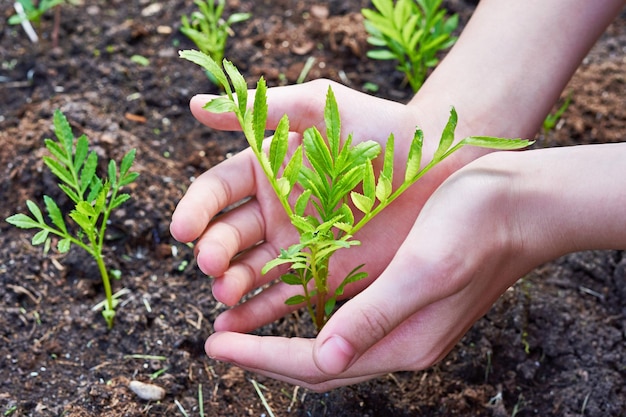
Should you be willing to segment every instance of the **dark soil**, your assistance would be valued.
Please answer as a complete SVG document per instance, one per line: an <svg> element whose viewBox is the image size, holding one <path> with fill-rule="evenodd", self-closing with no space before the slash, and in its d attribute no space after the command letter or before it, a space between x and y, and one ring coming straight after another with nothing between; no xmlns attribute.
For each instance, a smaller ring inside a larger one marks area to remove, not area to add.
<svg viewBox="0 0 626 417"><path fill-rule="evenodd" d="M172 211L193 178L245 146L240 134L212 132L195 121L186 107L190 97L197 92L217 92L198 68L177 58L177 49L194 47L178 30L181 14L189 14L195 7L191 0L108 0L63 7L58 48L52 45L53 12L45 16L39 29L41 43L32 45L19 27L5 25L13 10L8 0L0 4L0 171L0 219L25 210L26 199L41 201L43 193L62 199L54 180L41 161L44 137L50 137L53 110L62 109L77 135L85 132L102 158L119 158L132 147L138 149L136 169L142 174L131 190L134 196L112 220L107 255L112 268L124 271L114 290L126 289L114 329L108 332L100 313L90 309L104 297L96 265L76 247L67 256L30 246L31 234L0 221L0 412L7 416L182 416L178 403L192 416L199 416L198 391L201 387L205 416L268 415L251 381L262 383L262 393L275 415L320 416L626 416L626 255L615 250L572 254L535 270L503 295L490 312L475 325L442 363L422 372L398 373L365 383L319 394L264 378L209 359L202 350L215 316L224 308L211 296L211 280L197 271L191 249L174 241L167 232ZM294 84L310 56L316 60L307 80L325 76L361 90L367 81L380 85L379 95L403 101L412 95L390 63L372 62L365 57L366 39L359 10L369 2L354 0L313 4L294 0L234 1L227 10L252 11L255 18L236 26L226 53L253 83L262 73L271 85ZM539 146L556 146L626 139L626 13L622 15L605 34L577 72L562 98L571 90L572 102L556 129L540 139ZM162 386L167 394L161 402L142 401L127 386L134 379ZM306 333L309 325L292 315L261 332L289 335ZM466 22L474 6L458 0L444 3ZM145 67L130 60L134 54L150 59ZM154 355L163 359L142 359L131 355Z"/></svg>

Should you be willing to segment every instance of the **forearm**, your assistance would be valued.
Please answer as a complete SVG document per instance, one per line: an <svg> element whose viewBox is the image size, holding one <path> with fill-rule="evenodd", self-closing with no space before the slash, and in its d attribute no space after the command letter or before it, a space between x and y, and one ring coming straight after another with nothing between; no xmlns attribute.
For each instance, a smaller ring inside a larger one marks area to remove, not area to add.
<svg viewBox="0 0 626 417"><path fill-rule="evenodd" d="M626 4L624 0L591 1L587 0L536 0L522 1L482 0L454 47L429 78L409 105L429 117L441 114L446 115L450 105L454 105L459 113L459 135L475 134L511 137L533 137L548 112L586 54L612 20Z"/></svg>
<svg viewBox="0 0 626 417"><path fill-rule="evenodd" d="M534 251L540 262L555 258L563 254L582 250L599 249L626 249L626 143L590 145L538 150L518 153L511 155L492 155L496 158L505 157L499 164L514 174L509 183L504 186L511 190L513 200L508 202L512 215L516 217L516 225L510 229L520 231L516 246L522 250Z"/></svg>

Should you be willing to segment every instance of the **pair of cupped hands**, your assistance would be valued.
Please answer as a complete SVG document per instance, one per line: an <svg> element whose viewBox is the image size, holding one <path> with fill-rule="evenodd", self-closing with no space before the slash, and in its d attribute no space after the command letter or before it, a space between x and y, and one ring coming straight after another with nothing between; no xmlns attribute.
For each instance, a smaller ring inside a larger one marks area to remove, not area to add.
<svg viewBox="0 0 626 417"><path fill-rule="evenodd" d="M213 293L217 300L234 308L222 313L214 323L215 333L209 337L204 348L209 356L273 378L320 391L365 380L394 371L423 369L442 359L506 289L535 266L562 253L562 247L550 238L543 221L536 221L537 198L525 200L530 174L554 159L549 150L490 153L464 148L424 177L356 235L362 246L339 251L331 263L331 276L341 277L363 262L370 277L346 287L345 298L350 298L337 310L315 339L257 336L246 333L286 315L295 308L283 302L299 289L278 281L239 305L241 297L275 280L281 272L276 268L261 276L261 268L298 238L249 148L204 173L193 182L173 214L170 233L181 242L196 241L195 250L200 270L214 278ZM329 81L320 80L297 86L268 89L268 130L274 128L284 113L288 115L292 132L290 140L297 144L304 130L314 125L323 132L325 95L330 82L337 99L344 135L353 133L354 141L377 140L383 145L392 131L396 137L396 168L403 166L416 125L425 132L425 158L434 151L449 113L434 114L426 106L406 105L369 96ZM239 126L234 116L209 113L201 108L212 96L198 95L191 100L191 111L200 122L217 130L237 130ZM483 134L467 125L460 125L458 135ZM222 210L245 199L245 203L218 216Z"/></svg>

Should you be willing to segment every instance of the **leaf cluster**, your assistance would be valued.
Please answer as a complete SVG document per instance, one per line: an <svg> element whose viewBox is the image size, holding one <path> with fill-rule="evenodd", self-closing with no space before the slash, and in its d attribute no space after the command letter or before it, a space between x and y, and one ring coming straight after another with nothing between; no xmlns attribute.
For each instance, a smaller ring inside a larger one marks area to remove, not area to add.
<svg viewBox="0 0 626 417"><path fill-rule="evenodd" d="M251 13L234 13L224 20L223 16L225 5L225 0L194 0L199 10L195 11L188 17L182 15L181 22L181 32L194 42L201 51L211 56L218 63L223 59L226 43L228 36L233 34L231 27L233 24L247 20L251 17Z"/></svg>
<svg viewBox="0 0 626 417"><path fill-rule="evenodd" d="M446 16L446 10L440 8L442 0L397 0L394 5L394 0L372 0L375 9L362 9L362 13L365 18L365 27L369 34L368 43L378 48L368 52L368 57L379 60L398 60L397 69L404 73L414 92L418 91L425 80L428 68L436 66L438 62L438 52L450 47L455 43L457 38L451 35L458 26L458 15Z"/></svg>
<svg viewBox="0 0 626 417"><path fill-rule="evenodd" d="M11 16L8 20L8 24L14 25L21 24L25 19L35 24L39 24L42 16L49 10L58 5L65 3L65 0L39 0L37 5L33 4L32 0L17 0L22 6L24 10L25 16L15 15Z"/></svg>
<svg viewBox="0 0 626 417"><path fill-rule="evenodd" d="M107 294L108 306L105 310L112 323L113 307L107 270L104 265L102 253L107 222L112 212L131 197L128 193L120 193L121 188L133 182L138 177L138 173L129 171L135 159L135 149L129 151L123 158L119 167L114 160L110 160L107 169L107 175L103 179L97 175L98 157L95 151L89 151L88 138L84 134L75 139L68 121L60 111L55 110L53 122L57 141L47 138L44 142L51 155L43 157L43 161L58 180L58 186L73 203L74 207L68 216L76 227L69 226L58 204L48 195L43 196L45 211L50 221L45 220L41 208L29 199L26 204L30 214L16 214L6 219L8 223L23 229L40 229L32 238L32 244L50 246L50 235L58 237L57 250L62 253L69 251L72 244L81 247L91 255L97 262Z"/></svg>
<svg viewBox="0 0 626 417"><path fill-rule="evenodd" d="M528 145L529 141L474 136L466 138L455 144L456 112L453 107L432 161L422 164L423 133L418 127L412 140L400 185L394 188L394 135L390 135L382 151L381 145L375 141L354 142L351 134L343 139L339 109L332 88L328 89L324 111L326 138L315 126L304 130L302 143L289 155L289 120L285 114L280 121L268 145L264 143L267 115L266 84L262 77L258 82L252 107L248 106L248 92L245 80L231 62L224 60L223 69L207 55L197 51L181 51L180 56L201 66L212 74L224 88L226 95L213 99L205 105L205 109L214 113L235 112L248 142L291 222L300 235L300 241L281 251L277 258L267 263L260 272L264 273L280 265L289 264L290 270L280 278L285 284L302 286L303 293L289 298L285 302L290 305L306 304L318 330L326 323L346 285L367 277L360 264L349 272L335 289L331 289L328 282L330 257L340 250L361 244L352 236L431 169L461 147L467 145L500 149L518 149ZM382 170L375 174L373 161L382 154L383 160Z"/></svg>

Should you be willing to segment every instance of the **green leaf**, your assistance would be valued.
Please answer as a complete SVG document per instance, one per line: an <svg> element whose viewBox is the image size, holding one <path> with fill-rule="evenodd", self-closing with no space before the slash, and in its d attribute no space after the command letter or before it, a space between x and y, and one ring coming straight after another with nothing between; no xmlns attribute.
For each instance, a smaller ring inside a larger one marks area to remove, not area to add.
<svg viewBox="0 0 626 417"><path fill-rule="evenodd" d="M92 205L84 201L80 201L76 206L76 211L84 215L89 217L93 217L97 215L96 211Z"/></svg>
<svg viewBox="0 0 626 417"><path fill-rule="evenodd" d="M54 200L50 196L44 195L43 197L46 208L48 215L53 223L58 229L64 233L67 233L67 230L63 216L58 206Z"/></svg>
<svg viewBox="0 0 626 417"><path fill-rule="evenodd" d="M126 194L121 194L116 197L112 202L111 205L111 209L114 209L118 207L122 204L130 199L130 195L125 193Z"/></svg>
<svg viewBox="0 0 626 417"><path fill-rule="evenodd" d="M388 198L391 194L392 190L392 182L390 178L388 178L383 174L381 174L378 181L376 188L376 197L379 201L385 203Z"/></svg>
<svg viewBox="0 0 626 417"><path fill-rule="evenodd" d="M247 86L246 82L244 78L235 66L229 60L224 60L223 65L226 72L230 78L236 93L239 111L241 115L245 114L247 106L248 92Z"/></svg>
<svg viewBox="0 0 626 417"><path fill-rule="evenodd" d="M179 56L201 66L203 68L208 71L227 92L230 97L232 95L232 91L227 79L226 75L220 66L208 55L202 52L194 50L184 50L179 52Z"/></svg>
<svg viewBox="0 0 626 417"><path fill-rule="evenodd" d="M294 295L296 296L289 297L285 302L286 305L296 305L304 303L307 301L306 297L302 295Z"/></svg>
<svg viewBox="0 0 626 417"><path fill-rule="evenodd" d="M373 166L372 161L367 161L364 170L364 174L362 186L363 188L363 195L373 201L375 198L375 190L376 186Z"/></svg>
<svg viewBox="0 0 626 417"><path fill-rule="evenodd" d="M521 149L531 145L535 142L534 141L522 139L511 139L483 136L471 136L464 139L460 142L461 144L480 147L501 150L512 150Z"/></svg>
<svg viewBox="0 0 626 417"><path fill-rule="evenodd" d="M374 203L373 199L357 192L353 191L350 195L353 203L357 209L366 214L370 212L372 208Z"/></svg>
<svg viewBox="0 0 626 417"><path fill-rule="evenodd" d="M280 120L270 144L269 157L271 167L273 176L277 177L279 171L284 161L288 148L289 120L285 114Z"/></svg>
<svg viewBox="0 0 626 417"><path fill-rule="evenodd" d="M303 142L306 156L313 167L318 176L326 175L333 176L333 163L330 151L323 137L317 128L313 127L305 130L303 137Z"/></svg>
<svg viewBox="0 0 626 417"><path fill-rule="evenodd" d="M111 186L116 189L118 176L117 171L117 166L116 162L112 159L109 161L108 168L108 181L113 185Z"/></svg>
<svg viewBox="0 0 626 417"><path fill-rule="evenodd" d="M290 218L291 223L301 234L306 233L311 233L315 232L317 224L312 224L309 217L304 217L300 215L292 215Z"/></svg>
<svg viewBox="0 0 626 417"><path fill-rule="evenodd" d="M94 201L100 193L101 189L102 191L103 185L102 180L98 177L94 177L91 184L90 183L89 192L87 198L84 200L90 203ZM120 186L122 185L124 184L120 184Z"/></svg>
<svg viewBox="0 0 626 417"><path fill-rule="evenodd" d="M65 149L58 143L50 139L44 139L44 143L49 152L67 169L68 163L71 159L71 155L67 156Z"/></svg>
<svg viewBox="0 0 626 417"><path fill-rule="evenodd" d="M388 138L385 146L384 159L382 173L383 176L389 179L393 179L394 165L394 147L395 149L394 135L390 134Z"/></svg>
<svg viewBox="0 0 626 417"><path fill-rule="evenodd" d="M119 187L121 187L129 184L133 182L138 178L140 174L135 172L129 172L122 178L121 179L119 183Z"/></svg>
<svg viewBox="0 0 626 417"><path fill-rule="evenodd" d="M31 243L34 246L36 246L44 243L47 239L49 235L49 230L45 229L43 229L36 233L33 237Z"/></svg>
<svg viewBox="0 0 626 417"><path fill-rule="evenodd" d="M76 185L75 181L70 172L62 165L57 161L49 157L45 156L43 158L44 162L48 167L54 175L62 181L69 185L74 186Z"/></svg>
<svg viewBox="0 0 626 417"><path fill-rule="evenodd" d="M58 241L57 246L57 250L61 253L67 253L70 249L71 245L71 241L69 238L65 238Z"/></svg>
<svg viewBox="0 0 626 417"><path fill-rule="evenodd" d="M366 55L370 58L376 60L392 60L397 59L397 55L392 52L388 50L376 49L378 50L374 50L368 51Z"/></svg>
<svg viewBox="0 0 626 417"><path fill-rule="evenodd" d="M74 138L70 125L67 119L60 110L56 109L54 113L53 118L53 122L55 134L65 150L65 154L69 156L73 154L72 150L73 146Z"/></svg>
<svg viewBox="0 0 626 417"><path fill-rule="evenodd" d="M298 147L290 159L286 166L284 170L283 175L288 180L291 187L294 186L298 179L303 162L303 150L302 146L298 146Z"/></svg>
<svg viewBox="0 0 626 417"><path fill-rule="evenodd" d="M89 235L92 235L93 231L93 225L91 219L84 214L76 210L72 210L69 215L79 226L83 231Z"/></svg>
<svg viewBox="0 0 626 417"><path fill-rule="evenodd" d="M37 204L30 200L27 200L26 203L27 207L37 221L42 224L45 224L42 213Z"/></svg>
<svg viewBox="0 0 626 417"><path fill-rule="evenodd" d="M36 228L40 228L41 224L37 222L28 216L20 213L21 214L16 214L6 218L7 222L19 228L25 229Z"/></svg>
<svg viewBox="0 0 626 417"><path fill-rule="evenodd" d="M458 119L456 111L453 106L450 111L450 115L447 123L442 133L441 139L437 149L433 157L433 160L439 160L448 150L452 144L454 140L454 132L456 128Z"/></svg>
<svg viewBox="0 0 626 417"><path fill-rule="evenodd" d="M333 185L331 189L331 194L328 203L328 209L331 210L355 188L363 179L363 172L365 168L364 164L355 167L340 177L339 177Z"/></svg>
<svg viewBox="0 0 626 417"><path fill-rule="evenodd" d="M123 158L120 165L120 176L122 177L126 176L126 175L130 169L134 161L136 154L136 149L132 149L126 153Z"/></svg>
<svg viewBox="0 0 626 417"><path fill-rule="evenodd" d="M276 191L280 198L287 198L291 190L291 187L288 180L286 178L282 177L278 179L277 179L276 183L277 189Z"/></svg>
<svg viewBox="0 0 626 417"><path fill-rule="evenodd" d="M310 189L307 189L299 196L294 207L294 213L298 216L303 216L310 199L312 192Z"/></svg>
<svg viewBox="0 0 626 417"><path fill-rule="evenodd" d="M80 191L82 195L87 189L92 182L97 168L98 160L97 154L93 150L88 156L86 161L81 171L80 180Z"/></svg>
<svg viewBox="0 0 626 417"><path fill-rule="evenodd" d="M208 111L212 113L220 114L224 113L235 112L237 111L237 107L235 103L229 98L225 96L221 96L213 99L206 103L203 108Z"/></svg>
<svg viewBox="0 0 626 417"><path fill-rule="evenodd" d="M263 141L265 137L265 132L268 114L267 99L266 95L267 89L266 83L263 77L261 77L257 84L257 88L255 94L252 123L254 135L254 143L249 143L257 152L261 152Z"/></svg>
<svg viewBox="0 0 626 417"><path fill-rule="evenodd" d="M59 188L75 203L81 200L81 198L73 189L68 186L64 184L58 184Z"/></svg>
<svg viewBox="0 0 626 417"><path fill-rule="evenodd" d="M416 129L409 151L405 175L405 182L411 182L418 173L420 169L421 159L422 155L423 139L423 131L420 129Z"/></svg>
<svg viewBox="0 0 626 417"><path fill-rule="evenodd" d="M88 141L87 136L83 134L77 139L76 146L74 158L74 171L78 172L79 168L83 165L84 161L88 154Z"/></svg>
<svg viewBox="0 0 626 417"><path fill-rule="evenodd" d="M294 274L285 274L280 277L281 281L289 285L303 285L302 281L300 277Z"/></svg>
<svg viewBox="0 0 626 417"><path fill-rule="evenodd" d="M338 157L341 138L341 121L337 104L336 99L331 87L329 86L327 93L325 109L324 110L324 116L327 138L329 144L331 157L334 161Z"/></svg>
<svg viewBox="0 0 626 417"><path fill-rule="evenodd" d="M326 302L324 306L325 315L329 317L332 313L336 304L336 297L330 297Z"/></svg>

